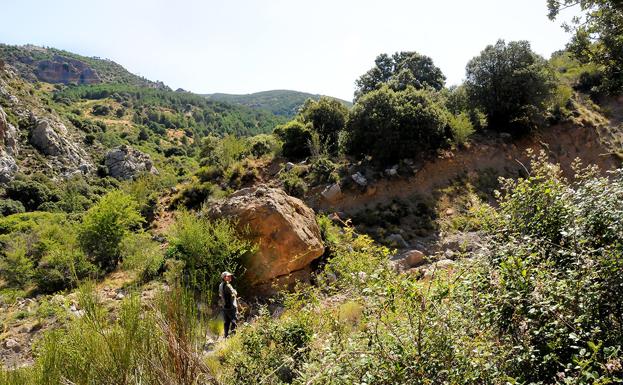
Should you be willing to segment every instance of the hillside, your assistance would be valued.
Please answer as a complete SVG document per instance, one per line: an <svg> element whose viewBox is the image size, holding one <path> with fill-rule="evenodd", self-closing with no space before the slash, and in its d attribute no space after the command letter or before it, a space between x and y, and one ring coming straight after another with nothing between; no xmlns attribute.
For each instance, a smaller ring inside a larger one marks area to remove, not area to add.
<svg viewBox="0 0 623 385"><path fill-rule="evenodd" d="M290 118L294 116L302 105L308 99L318 100L322 95L312 94L303 92L287 90L272 90L248 94L228 94L222 93L206 94L202 95L209 99L241 105L257 109L267 110L277 115ZM337 99L348 107L352 106L352 103L344 100Z"/></svg>
<svg viewBox="0 0 623 385"><path fill-rule="evenodd" d="M36 80L49 83L76 84L119 83L142 87L156 88L166 90L170 89L161 82L155 82L133 74L128 71L122 66L110 60L96 57L87 57L66 51L53 48L47 48L31 45L15 46L0 44L0 59L16 68L22 77L31 82Z"/></svg>

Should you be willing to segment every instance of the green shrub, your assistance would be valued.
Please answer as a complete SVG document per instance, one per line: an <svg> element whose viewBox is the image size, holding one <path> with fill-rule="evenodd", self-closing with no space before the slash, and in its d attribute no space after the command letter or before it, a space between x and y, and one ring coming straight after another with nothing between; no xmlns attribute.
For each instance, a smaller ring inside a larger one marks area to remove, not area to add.
<svg viewBox="0 0 623 385"><path fill-rule="evenodd" d="M337 172L337 165L333 162L326 156L322 156L312 159L310 164L309 179L312 184L331 183L336 183L339 179L339 175Z"/></svg>
<svg viewBox="0 0 623 385"><path fill-rule="evenodd" d="M276 127L274 133L283 143L282 146L282 152L283 156L289 159L293 159L298 160L309 156L310 152L309 143L311 142L312 138L311 132L308 126L298 121L294 120Z"/></svg>
<svg viewBox="0 0 623 385"><path fill-rule="evenodd" d="M555 76L550 66L543 58L532 51L530 45L527 41L521 41L506 43L502 40L498 40L495 45L489 45L476 57L467 64L465 85L472 105L481 108L487 115L489 127L498 131L509 132L513 134L525 134L540 126L544 120L549 101L555 86Z"/></svg>
<svg viewBox="0 0 623 385"><path fill-rule="evenodd" d="M129 195L120 191L114 191L102 197L99 202L89 209L85 214L78 230L78 239L83 250L102 270L109 271L116 267L121 257L120 244L130 231L138 226L144 221L139 212L137 202Z"/></svg>
<svg viewBox="0 0 623 385"><path fill-rule="evenodd" d="M257 158L270 154L275 154L278 150L279 145L276 139L273 135L261 134L249 138L249 143L251 150L250 149L251 154Z"/></svg>
<svg viewBox="0 0 623 385"><path fill-rule="evenodd" d="M468 114L462 112L459 114L450 116L449 123L453 142L457 145L463 145L467 143L469 138L474 132L474 128Z"/></svg>
<svg viewBox="0 0 623 385"><path fill-rule="evenodd" d="M172 230L169 249L167 254L185 262L183 281L188 287L204 293L209 303L213 301L215 292L221 279L220 275L221 271L229 271L238 276L243 273L242 258L254 250L254 246L249 242L241 238L233 223L224 219L210 220L182 210L178 214Z"/></svg>
<svg viewBox="0 0 623 385"><path fill-rule="evenodd" d="M289 195L300 198L304 196L307 190L307 185L303 179L299 176L295 169L286 172L282 172L279 177L280 180L283 184L284 191Z"/></svg>
<svg viewBox="0 0 623 385"><path fill-rule="evenodd" d="M15 238L5 249L2 258L0 258L0 275L9 286L14 287L23 288L30 282L32 277L34 274L34 268L32 260L27 255L28 248L25 239L21 238Z"/></svg>
<svg viewBox="0 0 623 385"><path fill-rule="evenodd" d="M362 96L351 110L347 127L347 152L355 156L371 155L375 161L383 163L392 162L407 158L422 157L429 153L438 149L443 143L445 135L444 129L447 125L447 111L430 90L417 90L412 87L408 87L403 91L394 91L386 86Z"/></svg>
<svg viewBox="0 0 623 385"><path fill-rule="evenodd" d="M11 199L0 199L0 215L5 216L25 212L25 208L23 204L19 201Z"/></svg>
<svg viewBox="0 0 623 385"><path fill-rule="evenodd" d="M152 240L151 236L146 233L138 233L127 237L122 241L121 250L123 258L123 266L128 269L137 271L142 281L147 281L156 277L163 265L164 261L164 254L160 244Z"/></svg>
<svg viewBox="0 0 623 385"><path fill-rule="evenodd" d="M336 155L338 151L338 135L345 127L348 110L341 101L331 98L322 96L319 100L308 99L301 108L298 115L303 123L310 124L312 129L319 135L320 144L323 150L329 154Z"/></svg>
<svg viewBox="0 0 623 385"><path fill-rule="evenodd" d="M6 189L6 196L10 199L20 201L24 206L27 211L32 211L37 209L42 204L46 202L54 202L59 199L57 192L53 190L47 185L38 180L32 179L26 179L20 178L10 182Z"/></svg>
<svg viewBox="0 0 623 385"><path fill-rule="evenodd" d="M40 291L50 293L69 288L77 287L82 279L95 277L97 274L97 268L87 259L85 255L77 246L74 241L74 244L58 244L48 250L41 258L38 263L34 276L34 280L37 286Z"/></svg>
<svg viewBox="0 0 623 385"><path fill-rule="evenodd" d="M107 105L95 104L92 109L92 114L98 116L105 116L110 114L111 112L111 108Z"/></svg>

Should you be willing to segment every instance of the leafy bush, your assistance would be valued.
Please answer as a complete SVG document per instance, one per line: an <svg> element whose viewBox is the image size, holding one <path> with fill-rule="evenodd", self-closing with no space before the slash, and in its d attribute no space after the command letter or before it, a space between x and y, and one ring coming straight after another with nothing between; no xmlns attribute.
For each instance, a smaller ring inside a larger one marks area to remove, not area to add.
<svg viewBox="0 0 623 385"><path fill-rule="evenodd" d="M5 249L3 257L0 260L0 275L7 283L10 287L25 287L30 281L34 273L34 268L33 263L27 255L27 246L25 240L21 238L18 238Z"/></svg>
<svg viewBox="0 0 623 385"><path fill-rule="evenodd" d="M56 191L52 189L45 183L37 179L21 177L10 182L6 189L6 194L7 198L21 202L27 211L32 211L37 209L42 204L46 202L53 202L58 201L59 197Z"/></svg>
<svg viewBox="0 0 623 385"><path fill-rule="evenodd" d="M99 202L87 211L78 230L78 237L80 245L85 252L102 270L109 271L116 267L121 257L121 251L120 246L122 241L132 229L134 229L142 223L143 219L140 215L137 202L129 195L120 191L114 191L102 197Z"/></svg>
<svg viewBox="0 0 623 385"><path fill-rule="evenodd" d="M132 270L137 271L140 277L143 281L147 281L156 277L163 265L164 261L164 254L159 243L152 240L150 235L146 233L139 233L126 237L122 242L121 251L123 258L123 267Z"/></svg>
<svg viewBox="0 0 623 385"><path fill-rule="evenodd" d="M487 115L489 125L493 130L509 132L515 134L523 134L529 132L540 125L543 120L551 94L555 85L553 70L544 59L532 51L528 42L524 41L511 42L507 45L503 40L498 40L497 44L487 46L480 55L474 58L467 64L465 85L472 105L481 108Z"/></svg>
<svg viewBox="0 0 623 385"><path fill-rule="evenodd" d="M111 108L107 105L95 104L92 109L92 114L98 116L105 116L110 114L111 112Z"/></svg>
<svg viewBox="0 0 623 385"><path fill-rule="evenodd" d="M250 242L241 238L233 223L225 219L210 220L182 210L177 215L176 222L172 230L169 249L167 255L184 261L183 282L190 288L205 294L208 302L212 302L214 298L214 293L221 279L220 275L221 271L230 271L237 276L243 273L242 257L253 251L254 247Z"/></svg>
<svg viewBox="0 0 623 385"><path fill-rule="evenodd" d="M355 98L358 99L367 93L379 89L383 86L388 86L395 91L401 91L410 86L418 89L431 88L437 90L442 90L445 82L445 77L440 69L436 67L430 57L413 52L396 52L391 56L384 54L379 55L375 60L375 66L363 75L356 81L357 89L355 93Z"/></svg>
<svg viewBox="0 0 623 385"><path fill-rule="evenodd" d="M297 160L310 156L311 155L309 145L312 139L312 135L308 126L294 119L286 124L275 127L274 134L283 142L282 147L282 153L285 158Z"/></svg>
<svg viewBox="0 0 623 385"><path fill-rule="evenodd" d="M437 149L442 145L445 134L444 129L447 124L447 111L444 106L440 104L429 90L417 90L412 87L408 87L403 91L394 91L385 86L378 90L370 92L359 99L351 111L347 127L347 151L354 156L371 155L375 161L384 163L397 161L406 158L422 157L428 153Z"/></svg>
<svg viewBox="0 0 623 385"><path fill-rule="evenodd" d="M461 112L460 114L456 115L451 115L449 119L449 123L453 142L457 145L463 145L467 142L469 138L475 131L471 121L469 117L465 112Z"/></svg>
<svg viewBox="0 0 623 385"><path fill-rule="evenodd" d="M327 97L322 97L318 100L308 99L301 108L299 112L299 116L303 123L310 124L312 129L318 133L321 146L328 154L336 155L338 151L338 135L345 127L348 110L341 102L335 99Z"/></svg>
<svg viewBox="0 0 623 385"><path fill-rule="evenodd" d="M286 172L282 172L279 177L280 180L283 184L284 191L289 195L300 198L304 196L307 190L307 185L304 180L300 177L295 169Z"/></svg>
<svg viewBox="0 0 623 385"><path fill-rule="evenodd" d="M19 201L11 199L0 199L0 215L5 216L25 212L25 208L23 204Z"/></svg>

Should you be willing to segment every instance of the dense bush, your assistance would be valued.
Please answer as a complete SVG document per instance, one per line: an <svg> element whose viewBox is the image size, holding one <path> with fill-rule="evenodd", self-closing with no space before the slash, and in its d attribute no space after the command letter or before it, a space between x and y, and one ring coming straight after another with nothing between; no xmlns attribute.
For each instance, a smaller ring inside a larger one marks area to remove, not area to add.
<svg viewBox="0 0 623 385"><path fill-rule="evenodd" d="M102 197L99 202L86 212L78 229L78 237L80 245L84 251L102 270L109 271L116 267L121 257L121 251L120 246L122 241L132 229L137 228L143 221L136 201L129 195L120 191L114 191Z"/></svg>
<svg viewBox="0 0 623 385"><path fill-rule="evenodd" d="M303 198L307 190L307 185L301 176L298 174L297 170L293 168L292 170L282 172L279 176L280 181L282 182L284 191L289 195L300 198Z"/></svg>
<svg viewBox="0 0 623 385"><path fill-rule="evenodd" d="M42 204L46 202L54 202L59 200L58 192L51 188L45 183L38 178L21 178L11 181L6 189L6 194L7 198L21 202L27 211L32 211L37 209Z"/></svg>
<svg viewBox="0 0 623 385"><path fill-rule="evenodd" d="M309 123L314 131L318 133L321 146L323 150L332 155L336 155L338 151L338 138L339 134L345 127L347 117L348 113L348 109L338 100L326 97L322 97L318 100L308 99L301 108L299 115L300 119L305 123Z"/></svg>
<svg viewBox="0 0 623 385"><path fill-rule="evenodd" d="M224 219L210 220L182 210L178 214L171 234L168 255L184 262L184 270L183 281L185 285L204 294L209 303L213 300L218 284L221 280L220 273L224 271L230 271L237 276L244 272L241 259L253 250L254 246L249 242L241 238L233 223Z"/></svg>
<svg viewBox="0 0 623 385"><path fill-rule="evenodd" d="M406 158L420 158L437 149L444 143L445 133L445 128L448 124L447 111L443 105L435 99L434 95L429 90L417 90L413 87L409 87L403 91L393 91L386 86L378 90L370 92L360 98L353 108L347 126L347 151L354 156L371 155L376 162L391 162Z"/></svg>
<svg viewBox="0 0 623 385"><path fill-rule="evenodd" d="M312 140L312 134L310 128L306 125L296 120L294 120L286 124L276 127L274 132L276 136L280 138L283 143L282 148L282 153L285 158L298 160L307 157L311 154L310 149L310 144Z"/></svg>
<svg viewBox="0 0 623 385"><path fill-rule="evenodd" d="M503 40L499 40L496 44L487 46L480 55L474 58L467 64L465 85L472 104L480 108L487 115L489 127L496 130L518 134L527 133L542 124L547 108L547 103L553 91L555 85L553 72L546 61L531 50L530 44L526 41L517 41L506 44Z"/></svg>
<svg viewBox="0 0 623 385"><path fill-rule="evenodd" d="M445 81L445 77L440 69L435 66L431 58L414 52L396 52L391 56L384 54L379 55L375 60L375 66L359 78L356 83L357 87L355 94L356 100L367 93L379 89L385 84L395 91L404 90L409 86L415 87L416 89L431 88L439 91L443 88Z"/></svg>
<svg viewBox="0 0 623 385"><path fill-rule="evenodd" d="M25 212L25 208L21 201L10 199L0 199L0 215L4 216L13 215L11 214L21 213Z"/></svg>

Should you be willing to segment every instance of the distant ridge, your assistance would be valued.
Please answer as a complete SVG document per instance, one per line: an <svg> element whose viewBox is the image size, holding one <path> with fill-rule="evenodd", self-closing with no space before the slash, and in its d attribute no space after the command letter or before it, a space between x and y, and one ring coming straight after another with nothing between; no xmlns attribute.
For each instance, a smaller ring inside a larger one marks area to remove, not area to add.
<svg viewBox="0 0 623 385"><path fill-rule="evenodd" d="M245 106L257 109L267 110L278 116L293 117L306 100L310 98L317 101L322 95L308 93L290 90L270 90L248 94L228 94L224 93L204 94L206 98ZM348 107L352 106L352 103L338 98L333 98L338 100Z"/></svg>
<svg viewBox="0 0 623 385"><path fill-rule="evenodd" d="M55 48L49 48L32 45L25 45L19 46L0 44L0 59L17 69L22 78L32 82L39 81L58 84L74 84L79 85L88 84L111 83L124 84L134 86L170 90L164 83L147 79L131 73L119 64L111 60L97 57L88 57Z"/></svg>

